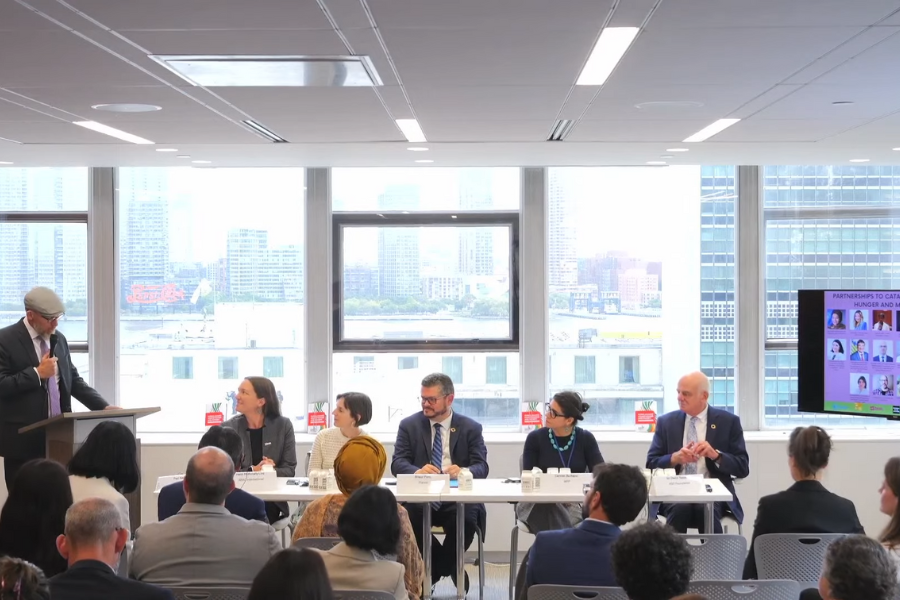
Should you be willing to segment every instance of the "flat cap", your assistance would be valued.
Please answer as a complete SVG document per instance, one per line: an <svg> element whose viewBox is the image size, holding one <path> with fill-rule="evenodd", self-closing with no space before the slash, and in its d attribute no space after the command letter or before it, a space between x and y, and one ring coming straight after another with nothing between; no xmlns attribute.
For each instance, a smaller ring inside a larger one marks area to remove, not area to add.
<svg viewBox="0 0 900 600"><path fill-rule="evenodd" d="M49 316L55 316L62 315L66 311L64 303L54 291L46 287L38 286L30 290L24 297L24 305L27 310L32 310L42 315Z"/></svg>

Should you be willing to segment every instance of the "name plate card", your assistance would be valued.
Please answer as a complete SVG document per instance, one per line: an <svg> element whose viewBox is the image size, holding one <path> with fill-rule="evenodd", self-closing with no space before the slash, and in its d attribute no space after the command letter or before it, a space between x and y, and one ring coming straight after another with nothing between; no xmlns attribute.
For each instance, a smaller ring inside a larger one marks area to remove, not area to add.
<svg viewBox="0 0 900 600"><path fill-rule="evenodd" d="M583 486L587 483L592 483L593 477L591 473L568 473L564 474L548 473L541 474L541 485L539 493L576 493L582 495L584 494Z"/></svg>
<svg viewBox="0 0 900 600"><path fill-rule="evenodd" d="M173 483L179 482L178 483L182 482L184 478L184 474L177 474L179 475L160 476L158 478L155 490L157 493L164 487Z"/></svg>
<svg viewBox="0 0 900 600"><path fill-rule="evenodd" d="M247 491L271 491L277 489L277 475L275 470L267 471L236 472L234 477L235 487Z"/></svg>
<svg viewBox="0 0 900 600"><path fill-rule="evenodd" d="M419 475L415 474L397 475L397 492L400 494L439 494L449 489L449 483L450 479L448 474L434 475L423 474Z"/></svg>
<svg viewBox="0 0 900 600"><path fill-rule="evenodd" d="M652 488L655 495L668 496L687 495L687 496L700 494L705 492L704 480L702 475L688 475L676 476L658 475L653 477Z"/></svg>

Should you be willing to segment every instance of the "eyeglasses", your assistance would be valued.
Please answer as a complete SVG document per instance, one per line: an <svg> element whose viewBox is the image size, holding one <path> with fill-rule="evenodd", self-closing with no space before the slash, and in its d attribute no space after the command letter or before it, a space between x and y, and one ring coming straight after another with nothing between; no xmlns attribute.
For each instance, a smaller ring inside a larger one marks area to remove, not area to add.
<svg viewBox="0 0 900 600"><path fill-rule="evenodd" d="M552 417L557 418L565 416L552 408L548 401L545 405L545 414L549 414Z"/></svg>
<svg viewBox="0 0 900 600"><path fill-rule="evenodd" d="M439 400L448 396L443 395L442 396L430 397L423 397L421 396L418 398L420 402L425 403L432 405L436 403Z"/></svg>
<svg viewBox="0 0 900 600"><path fill-rule="evenodd" d="M53 322L51 321L56 321L65 313L61 313L63 314L51 315L41 314L41 317L48 321Z"/></svg>

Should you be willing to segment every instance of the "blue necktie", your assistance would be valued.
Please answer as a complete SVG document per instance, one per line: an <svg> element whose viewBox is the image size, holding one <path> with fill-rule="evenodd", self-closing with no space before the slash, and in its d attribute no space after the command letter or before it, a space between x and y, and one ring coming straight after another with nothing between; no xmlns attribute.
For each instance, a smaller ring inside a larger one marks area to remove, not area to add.
<svg viewBox="0 0 900 600"><path fill-rule="evenodd" d="M431 463L438 468L439 471L442 471L443 454L442 433L442 426L439 424L434 424L434 437L432 451ZM440 507L440 501L431 502L431 508L437 511Z"/></svg>
<svg viewBox="0 0 900 600"><path fill-rule="evenodd" d="M691 417L690 425L689 426L687 440L689 446L692 442L696 444L698 441L698 435L696 425L699 418L697 417ZM698 463L689 463L685 464L684 473L687 474L697 474L698 470Z"/></svg>

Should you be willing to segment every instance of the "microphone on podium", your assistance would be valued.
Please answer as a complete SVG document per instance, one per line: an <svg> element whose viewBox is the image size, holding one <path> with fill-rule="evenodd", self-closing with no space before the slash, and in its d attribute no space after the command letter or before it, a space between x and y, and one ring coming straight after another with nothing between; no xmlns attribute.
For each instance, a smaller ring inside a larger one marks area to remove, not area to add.
<svg viewBox="0 0 900 600"><path fill-rule="evenodd" d="M55 332L49 336L49 357L54 357L55 353L55 348L58 342L58 336Z"/></svg>

